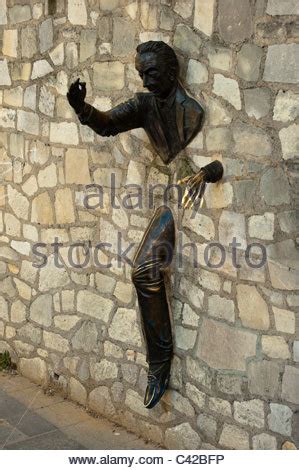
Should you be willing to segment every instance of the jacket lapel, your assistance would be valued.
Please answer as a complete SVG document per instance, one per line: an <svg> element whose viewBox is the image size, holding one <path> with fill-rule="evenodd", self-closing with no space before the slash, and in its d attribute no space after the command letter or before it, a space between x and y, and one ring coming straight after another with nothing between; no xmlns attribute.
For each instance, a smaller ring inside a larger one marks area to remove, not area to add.
<svg viewBox="0 0 299 470"><path fill-rule="evenodd" d="M184 117L185 109L183 105L183 104L185 100L185 94L183 90L180 85L178 85L176 93L176 119L177 127L182 147L184 146L185 139L184 134Z"/></svg>

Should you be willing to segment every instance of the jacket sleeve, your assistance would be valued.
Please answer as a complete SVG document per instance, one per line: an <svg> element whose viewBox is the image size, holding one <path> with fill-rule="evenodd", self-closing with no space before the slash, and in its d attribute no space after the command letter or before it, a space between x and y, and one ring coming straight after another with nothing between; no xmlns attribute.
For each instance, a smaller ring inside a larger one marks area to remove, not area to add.
<svg viewBox="0 0 299 470"><path fill-rule="evenodd" d="M77 115L82 125L87 125L97 133L102 136L109 136L124 132L134 128L143 127L142 117L142 113L140 109L140 101L138 96L136 93L135 97L125 102L120 104L106 112L101 112L91 105L87 103L85 103L83 111Z"/></svg>

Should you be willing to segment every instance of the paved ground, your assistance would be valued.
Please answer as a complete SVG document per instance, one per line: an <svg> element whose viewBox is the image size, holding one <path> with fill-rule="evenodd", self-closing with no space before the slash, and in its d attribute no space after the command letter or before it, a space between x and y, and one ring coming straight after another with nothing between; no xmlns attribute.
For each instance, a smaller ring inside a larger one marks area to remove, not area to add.
<svg viewBox="0 0 299 470"><path fill-rule="evenodd" d="M81 407L56 394L52 396L44 393L43 389L23 377L0 371L0 449L131 449L155 449L159 447L152 443L148 443L122 428L102 418L95 418L91 416Z"/></svg>

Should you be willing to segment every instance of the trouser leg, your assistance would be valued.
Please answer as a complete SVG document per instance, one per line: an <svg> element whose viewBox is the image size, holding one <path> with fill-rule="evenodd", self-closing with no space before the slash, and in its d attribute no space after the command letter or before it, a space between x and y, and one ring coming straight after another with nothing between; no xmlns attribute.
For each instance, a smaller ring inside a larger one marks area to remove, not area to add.
<svg viewBox="0 0 299 470"><path fill-rule="evenodd" d="M173 256L175 241L175 228L173 216L171 210L166 206L162 206L157 208L146 230L135 255L132 273L132 280L136 288L141 318L141 322L147 350L147 362L152 365L171 360L173 352L173 347L169 307L167 300L164 278L164 271L171 263Z"/></svg>

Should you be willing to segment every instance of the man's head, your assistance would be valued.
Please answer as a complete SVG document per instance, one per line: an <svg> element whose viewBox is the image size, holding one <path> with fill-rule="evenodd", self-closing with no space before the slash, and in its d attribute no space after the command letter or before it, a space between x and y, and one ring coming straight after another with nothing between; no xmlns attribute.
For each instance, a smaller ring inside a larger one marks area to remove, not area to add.
<svg viewBox="0 0 299 470"><path fill-rule="evenodd" d="M179 66L177 58L172 48L162 41L148 41L137 46L137 53L135 61L135 66L143 82L143 86L158 97L162 98L166 98L172 90L176 86L179 72Z"/></svg>

